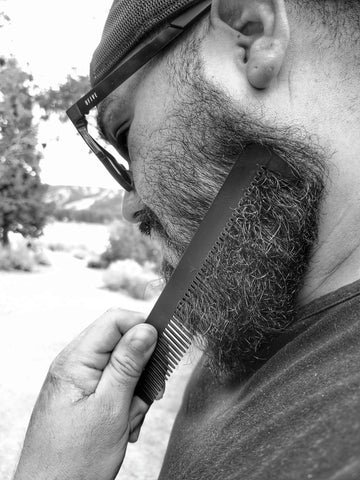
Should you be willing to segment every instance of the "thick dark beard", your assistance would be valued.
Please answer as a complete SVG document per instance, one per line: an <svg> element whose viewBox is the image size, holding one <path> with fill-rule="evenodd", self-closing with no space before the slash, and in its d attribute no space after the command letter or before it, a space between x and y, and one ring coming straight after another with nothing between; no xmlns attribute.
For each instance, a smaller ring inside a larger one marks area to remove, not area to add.
<svg viewBox="0 0 360 480"><path fill-rule="evenodd" d="M200 344L207 355L213 372L219 376L236 375L241 371L249 372L269 357L272 343L293 321L297 298L317 236L318 213L324 187L325 171L322 151L300 130L267 126L248 114L235 110L227 97L198 76L193 81L186 93L182 92L178 107L170 119L164 132L166 137L156 158L149 162L151 169L145 174L153 185L154 197L152 201L153 209L143 212L143 223L152 216L148 229L154 228L164 241L179 256L183 253L232 166L247 144L255 143L274 151L290 164L296 173L296 178L290 182L268 172L262 174L252 186L248 194L239 205L236 219L225 240L205 271L202 284L178 310L178 316L194 336L201 339ZM164 273L167 280L170 276L174 267L165 261ZM159 212L160 221L153 211Z"/></svg>
<svg viewBox="0 0 360 480"><path fill-rule="evenodd" d="M248 194L240 203L235 216L236 220L226 234L225 239L210 257L203 274L201 283L195 291L191 292L177 313L189 330L200 339L200 343L208 355L208 364L217 376L236 375L240 372L249 372L268 359L273 341L283 332L293 320L296 308L296 300L309 259L311 249L316 240L318 202L321 191L315 187L305 193L303 183L289 182L270 172L263 172L253 184Z"/></svg>

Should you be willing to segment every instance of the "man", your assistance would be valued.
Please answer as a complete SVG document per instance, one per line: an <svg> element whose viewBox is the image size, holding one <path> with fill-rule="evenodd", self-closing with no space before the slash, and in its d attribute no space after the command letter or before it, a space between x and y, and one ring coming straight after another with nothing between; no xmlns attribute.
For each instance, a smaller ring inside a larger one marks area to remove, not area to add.
<svg viewBox="0 0 360 480"><path fill-rule="evenodd" d="M277 155L292 168L293 178L265 170L259 172L236 211L235 221L226 235L216 258L211 257L204 272L204 283L181 316L189 330L203 338L205 354L190 382L170 440L160 479L308 479L347 480L360 478L360 351L359 347L360 263L360 185L359 35L360 5L357 1L303 0L214 0L196 23L122 83L115 85L99 105L99 125L104 135L129 161L131 174L116 173L127 189L124 200L124 215L129 221L138 222L141 230L158 238L163 247L165 277L171 274L234 162L242 159L250 144ZM15 479L116 478L128 441L136 441L147 406L132 394L139 377L155 346L155 331L136 317L112 310L90 327L55 359L34 411ZM96 87L121 61L154 37L164 24L193 6L208 2L190 1L134 2L116 0L92 63L92 81Z"/></svg>

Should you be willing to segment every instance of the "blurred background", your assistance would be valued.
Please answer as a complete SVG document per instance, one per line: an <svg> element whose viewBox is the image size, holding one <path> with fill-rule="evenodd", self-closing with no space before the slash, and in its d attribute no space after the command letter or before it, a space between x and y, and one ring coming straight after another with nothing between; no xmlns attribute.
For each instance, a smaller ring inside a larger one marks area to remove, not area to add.
<svg viewBox="0 0 360 480"><path fill-rule="evenodd" d="M90 154L63 112L89 90L88 69L92 53L99 41L111 0L66 0L56 3L45 0L0 0L0 329L0 479L11 480L33 406L51 360L71 339L106 310L114 306L148 313L162 289L158 271L160 259L158 246L140 234L134 226L125 223L121 216L122 192L94 155ZM139 443L129 446L127 457L119 478L127 480L157 478L172 424L196 355L188 356L168 384L165 398L152 407L144 425Z"/></svg>

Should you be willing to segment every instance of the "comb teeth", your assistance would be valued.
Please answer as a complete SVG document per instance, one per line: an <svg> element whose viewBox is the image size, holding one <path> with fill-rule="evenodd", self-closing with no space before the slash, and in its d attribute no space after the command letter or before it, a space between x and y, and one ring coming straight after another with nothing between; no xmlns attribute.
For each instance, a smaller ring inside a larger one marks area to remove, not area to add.
<svg viewBox="0 0 360 480"><path fill-rule="evenodd" d="M236 211L236 207L231 216L211 249L205 258L199 270L194 277L183 297L175 309L175 313L160 335L156 348L147 366L144 370L135 393L149 405L154 401L165 388L165 383L168 379L188 349L191 343L190 334L178 318L181 316L181 308L183 304L192 302L192 294L199 290L203 283L203 277L210 259L217 255L220 248L234 221Z"/></svg>
<svg viewBox="0 0 360 480"><path fill-rule="evenodd" d="M165 388L165 382L170 376L191 344L190 335L184 327L180 323L177 318L173 316L159 337L157 345L154 352L143 373L137 386L135 394L145 401L149 405L154 401Z"/></svg>
<svg viewBox="0 0 360 480"><path fill-rule="evenodd" d="M190 345L190 334L181 324L182 315L187 314L182 307L193 307L194 296L206 294L206 286L204 280L210 259L217 258L222 245L234 222L236 210L240 202L248 195L253 182L259 180L264 171L269 170L289 179L294 177L294 173L282 159L257 145L249 145L234 165L214 201L209 209L170 279L148 317L147 322L157 328L159 340L154 352L138 383L136 394L150 405L159 395L163 391L166 381Z"/></svg>

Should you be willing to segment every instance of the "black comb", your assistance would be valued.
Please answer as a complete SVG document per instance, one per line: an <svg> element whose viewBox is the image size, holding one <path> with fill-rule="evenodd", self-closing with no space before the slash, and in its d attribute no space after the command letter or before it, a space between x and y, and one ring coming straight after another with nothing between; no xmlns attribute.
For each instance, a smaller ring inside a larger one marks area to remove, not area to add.
<svg viewBox="0 0 360 480"><path fill-rule="evenodd" d="M257 174L264 168L287 177L294 177L290 167L279 157L272 154L264 148L250 144L232 168L224 183L200 225L179 263L148 317L146 322L156 327L158 334L158 343L151 358L143 372L136 389L135 393L150 406L164 389L166 381L189 347L191 342L189 333L182 324L179 315L181 307L188 297L190 292L196 291L197 284L201 282L202 270L208 256L212 254L223 240L224 236L231 225L234 212L240 201L244 197Z"/></svg>

